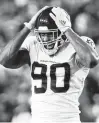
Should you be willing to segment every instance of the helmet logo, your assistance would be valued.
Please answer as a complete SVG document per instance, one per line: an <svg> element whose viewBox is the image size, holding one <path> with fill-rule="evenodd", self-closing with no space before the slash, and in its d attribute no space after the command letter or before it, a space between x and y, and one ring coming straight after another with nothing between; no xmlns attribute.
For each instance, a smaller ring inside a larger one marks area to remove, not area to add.
<svg viewBox="0 0 99 123"><path fill-rule="evenodd" d="M48 23L48 21L43 19L40 19L40 22L43 22Z"/></svg>

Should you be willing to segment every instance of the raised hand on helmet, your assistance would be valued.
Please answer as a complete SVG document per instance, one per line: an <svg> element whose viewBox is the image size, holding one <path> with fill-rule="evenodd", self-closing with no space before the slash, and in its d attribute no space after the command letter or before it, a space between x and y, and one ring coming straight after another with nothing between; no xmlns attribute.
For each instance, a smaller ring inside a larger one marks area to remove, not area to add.
<svg viewBox="0 0 99 123"><path fill-rule="evenodd" d="M36 20L40 13L44 11L46 9L50 7L48 6L46 6L44 7L37 12L31 19L27 24L27 22L23 23L30 29L32 29L34 27Z"/></svg>
<svg viewBox="0 0 99 123"><path fill-rule="evenodd" d="M55 22L60 31L63 33L69 28L71 28L71 23L69 14L63 9L59 7L54 7L53 6L52 11L50 14L51 17Z"/></svg>

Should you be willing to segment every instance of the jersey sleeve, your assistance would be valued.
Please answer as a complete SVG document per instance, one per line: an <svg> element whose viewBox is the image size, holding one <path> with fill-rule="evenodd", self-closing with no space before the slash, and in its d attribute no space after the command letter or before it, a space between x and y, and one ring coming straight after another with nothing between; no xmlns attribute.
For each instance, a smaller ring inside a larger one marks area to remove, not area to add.
<svg viewBox="0 0 99 123"><path fill-rule="evenodd" d="M98 60L99 58L99 56L97 51L96 48L94 41L90 38L85 36L81 36L82 40L86 42L93 50L93 51L96 56Z"/></svg>
<svg viewBox="0 0 99 123"><path fill-rule="evenodd" d="M94 41L90 38L86 36L81 36L81 39L91 46L93 49L96 49Z"/></svg>
<svg viewBox="0 0 99 123"><path fill-rule="evenodd" d="M97 53L94 41L90 38L86 36L81 36L81 39L87 43L93 50L96 54L97 54ZM79 57L80 56L76 55L76 62L79 67L86 67L80 63L82 62L79 62Z"/></svg>
<svg viewBox="0 0 99 123"><path fill-rule="evenodd" d="M34 44L36 40L36 37L34 36L28 36L24 41L22 45L21 46L20 50L25 50L23 49L30 51L30 46Z"/></svg>

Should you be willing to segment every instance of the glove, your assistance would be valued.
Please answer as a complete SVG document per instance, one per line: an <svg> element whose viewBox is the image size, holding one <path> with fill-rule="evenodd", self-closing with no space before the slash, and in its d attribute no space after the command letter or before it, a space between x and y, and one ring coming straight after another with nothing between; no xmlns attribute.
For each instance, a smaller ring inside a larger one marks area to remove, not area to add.
<svg viewBox="0 0 99 123"><path fill-rule="evenodd" d="M57 26L62 33L67 32L65 31L69 28L71 28L71 23L69 14L63 9L59 7L54 7L53 6L52 11L50 14L51 17L55 22Z"/></svg>
<svg viewBox="0 0 99 123"><path fill-rule="evenodd" d="M31 19L28 23L26 22L24 23L26 27L30 29L31 30L34 26L36 20L40 13L44 11L46 9L50 7L48 6L46 6L44 7L37 12Z"/></svg>

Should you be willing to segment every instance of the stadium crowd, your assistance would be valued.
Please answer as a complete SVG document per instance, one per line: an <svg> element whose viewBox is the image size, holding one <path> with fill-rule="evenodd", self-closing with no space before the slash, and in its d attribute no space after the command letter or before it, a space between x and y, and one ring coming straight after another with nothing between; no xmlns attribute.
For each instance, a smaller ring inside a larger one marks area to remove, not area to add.
<svg viewBox="0 0 99 123"><path fill-rule="evenodd" d="M99 54L99 1L97 0L0 0L0 47L1 51L2 49L6 44L8 42L22 29L24 25L23 23L27 21L28 22L33 15L41 8L46 5L52 6L59 6L63 8L70 14L73 28L79 35L84 35L88 36L94 40L98 52ZM30 71L30 70L26 64L25 66L20 68L17 70L10 70L9 68L9 71L2 66L0 66L0 122L10 122L14 123L20 121L21 119L22 118L26 118L25 122L27 122L29 118L30 120L30 116L31 108L30 110L31 96L31 88L30 77L27 76ZM86 80L84 89L79 99L80 105L80 107L79 107L82 112L80 116L82 122L99 122L99 66L98 64L95 68L91 69L91 70Z"/></svg>

